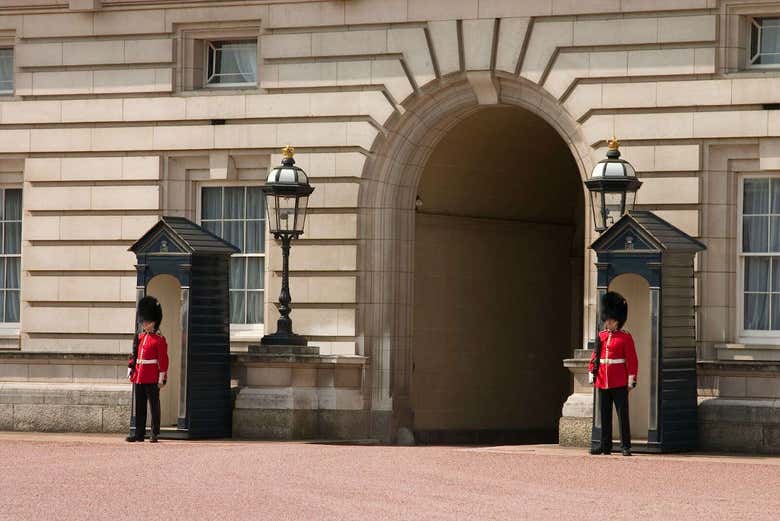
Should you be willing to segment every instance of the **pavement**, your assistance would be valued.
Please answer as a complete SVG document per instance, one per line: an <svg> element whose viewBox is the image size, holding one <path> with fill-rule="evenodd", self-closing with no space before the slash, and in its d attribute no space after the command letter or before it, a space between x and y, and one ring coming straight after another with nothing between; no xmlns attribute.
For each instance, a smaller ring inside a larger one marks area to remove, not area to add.
<svg viewBox="0 0 780 521"><path fill-rule="evenodd" d="M583 449L563 448L553 445L469 447L447 446L403 447L297 442L206 441L163 441L157 444L124 442L120 436L16 433L0 433L0 520L221 520L554 520L780 520L780 458L714 455L710 454L682 455L589 456Z"/></svg>

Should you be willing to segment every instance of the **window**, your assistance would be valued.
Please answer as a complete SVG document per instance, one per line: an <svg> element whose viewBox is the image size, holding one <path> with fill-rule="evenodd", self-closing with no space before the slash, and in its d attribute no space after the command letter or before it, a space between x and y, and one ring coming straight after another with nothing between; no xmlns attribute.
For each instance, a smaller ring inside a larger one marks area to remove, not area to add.
<svg viewBox="0 0 780 521"><path fill-rule="evenodd" d="M206 55L207 53L206 86L236 86L255 85L257 81L257 41L214 41L207 42Z"/></svg>
<svg viewBox="0 0 780 521"><path fill-rule="evenodd" d="M13 81L13 71L14 67L13 60L13 49L9 48L0 48L0 94L6 94L13 93L14 88Z"/></svg>
<svg viewBox="0 0 780 521"><path fill-rule="evenodd" d="M741 329L745 336L780 336L780 177L743 178L741 194L741 237L740 266L742 285L742 320Z"/></svg>
<svg viewBox="0 0 780 521"><path fill-rule="evenodd" d="M763 65L776 65L780 64L780 18L754 18L751 20L750 37L750 50L749 61L750 65L758 66Z"/></svg>
<svg viewBox="0 0 780 521"><path fill-rule="evenodd" d="M0 234L2 234L2 247L0 253L0 322L13 324L19 322L20 310L20 277L21 255L22 197L22 189L0 189Z"/></svg>
<svg viewBox="0 0 780 521"><path fill-rule="evenodd" d="M263 316L265 259L265 201L260 186L224 186L220 187L203 187L201 194L201 226L239 248L241 252L232 256L230 270L230 288L231 324L261 324L265 321Z"/></svg>

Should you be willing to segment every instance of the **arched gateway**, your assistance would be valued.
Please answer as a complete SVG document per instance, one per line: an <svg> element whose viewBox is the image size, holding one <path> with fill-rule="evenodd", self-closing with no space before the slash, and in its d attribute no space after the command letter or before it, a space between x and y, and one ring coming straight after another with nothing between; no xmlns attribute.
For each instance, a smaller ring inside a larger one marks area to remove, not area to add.
<svg viewBox="0 0 780 521"><path fill-rule="evenodd" d="M359 338L361 352L371 360L365 386L370 394L374 432L396 433L400 427L412 428L421 440L549 439L555 436L561 405L570 392L570 376L561 363L581 342L590 322L583 319L583 292L592 267L583 244L591 226L581 182L592 167L590 152L576 124L558 102L538 86L518 78L475 77L470 74L447 77L426 87L421 95L408 101L405 112L386 124L389 131L377 139L364 169L359 207L360 244L359 299Z"/></svg>

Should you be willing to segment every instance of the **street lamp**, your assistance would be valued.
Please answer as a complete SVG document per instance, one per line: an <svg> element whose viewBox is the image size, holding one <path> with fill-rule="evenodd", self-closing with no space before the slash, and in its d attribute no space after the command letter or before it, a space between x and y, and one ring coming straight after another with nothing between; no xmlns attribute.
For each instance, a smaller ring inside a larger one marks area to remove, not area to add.
<svg viewBox="0 0 780 521"><path fill-rule="evenodd" d="M308 177L302 168L295 166L294 148L288 145L282 151L283 157L281 165L272 168L269 172L266 183L262 188L265 195L269 230L274 237L282 242L283 265L282 282L279 300L279 309L280 317L277 322L277 331L260 339L262 345L307 346L306 337L294 334L292 330L292 322L289 316L291 299L289 287L289 256L291 240L300 236L303 232L309 196L315 190L308 182Z"/></svg>
<svg viewBox="0 0 780 521"><path fill-rule="evenodd" d="M595 229L600 233L604 231L625 213L633 209L636 199L636 193L643 183L636 177L634 167L628 162L620 158L619 141L613 137L608 143L607 158L597 163L592 172L591 178L584 182L590 192Z"/></svg>

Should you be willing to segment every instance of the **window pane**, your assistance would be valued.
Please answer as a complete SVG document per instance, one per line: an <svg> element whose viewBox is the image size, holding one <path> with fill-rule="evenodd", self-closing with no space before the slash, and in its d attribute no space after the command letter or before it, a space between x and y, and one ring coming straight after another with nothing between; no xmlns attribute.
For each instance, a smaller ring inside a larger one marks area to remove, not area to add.
<svg viewBox="0 0 780 521"><path fill-rule="evenodd" d="M780 216L771 216L770 219L770 247L769 251L774 252L780 252Z"/></svg>
<svg viewBox="0 0 780 521"><path fill-rule="evenodd" d="M244 204L244 187L226 187L224 190L224 212L223 219L245 219Z"/></svg>
<svg viewBox="0 0 780 521"><path fill-rule="evenodd" d="M756 214L765 214L769 213L769 178L765 179L744 179L743 214L747 215Z"/></svg>
<svg viewBox="0 0 780 521"><path fill-rule="evenodd" d="M265 210L265 200L264 195L260 187L247 187L247 219L266 219ZM778 188L780 192L780 183L778 183Z"/></svg>
<svg viewBox="0 0 780 521"><path fill-rule="evenodd" d="M219 83L252 83L256 82L256 73L257 65L256 46L255 42L235 42L231 43L222 43L217 52L217 73L223 77Z"/></svg>
<svg viewBox="0 0 780 521"><path fill-rule="evenodd" d="M780 31L775 24L767 23L769 20L762 20L761 39L761 55L776 53L780 50Z"/></svg>
<svg viewBox="0 0 780 521"><path fill-rule="evenodd" d="M265 235L265 221L248 221L246 225L247 226L246 233L247 234L246 239L247 240L245 252L248 253L264 253Z"/></svg>
<svg viewBox="0 0 780 521"><path fill-rule="evenodd" d="M240 250L244 251L244 233L245 221L225 221L223 224L223 239L235 246Z"/></svg>
<svg viewBox="0 0 780 521"><path fill-rule="evenodd" d="M761 216L759 217L743 217L743 252L768 252L768 231L769 217Z"/></svg>
<svg viewBox="0 0 780 521"><path fill-rule="evenodd" d="M245 310L245 291L230 291L230 322L232 323L241 324L246 323Z"/></svg>
<svg viewBox="0 0 780 521"><path fill-rule="evenodd" d="M745 313L744 328L747 330L769 330L769 310L768 306L769 294L745 294Z"/></svg>
<svg viewBox="0 0 780 521"><path fill-rule="evenodd" d="M22 190L16 189L7 189L5 192L5 197L4 220L22 220Z"/></svg>
<svg viewBox="0 0 780 521"><path fill-rule="evenodd" d="M780 292L780 257L773 257L772 260L772 275L771 292Z"/></svg>
<svg viewBox="0 0 780 521"><path fill-rule="evenodd" d="M265 259L261 257L247 257L248 265L247 272L247 289L264 289L264 271Z"/></svg>
<svg viewBox="0 0 780 521"><path fill-rule="evenodd" d="M222 188L202 188L202 207L201 218L202 220L211 219L218 219L222 218L221 212L222 200Z"/></svg>
<svg viewBox="0 0 780 521"><path fill-rule="evenodd" d="M770 257L745 257L745 273L744 286L746 292L769 292L769 281Z"/></svg>
<svg viewBox="0 0 780 521"><path fill-rule="evenodd" d="M263 303L263 298L264 292L260 291L248 291L247 312L247 323L257 324L264 322Z"/></svg>
<svg viewBox="0 0 780 521"><path fill-rule="evenodd" d="M13 50L9 48L0 49L0 91L13 91Z"/></svg>
<svg viewBox="0 0 780 521"><path fill-rule="evenodd" d="M19 301L20 291L5 291L5 297L4 322L19 322L19 308L20 306Z"/></svg>
<svg viewBox="0 0 780 521"><path fill-rule="evenodd" d="M753 60L756 56L758 52L758 46L759 32L758 27L755 23L751 23L751 48L750 59ZM758 22L758 20L755 21Z"/></svg>
<svg viewBox="0 0 780 521"><path fill-rule="evenodd" d="M245 281L246 259L245 257L237 257L235 256L231 258L230 265L231 270L230 275L230 289L245 289Z"/></svg>
<svg viewBox="0 0 780 521"><path fill-rule="evenodd" d="M201 226L208 231L222 238L222 223L219 221L201 221Z"/></svg>
<svg viewBox="0 0 780 521"><path fill-rule="evenodd" d="M20 288L20 257L5 259L6 269L6 278L5 289L16 289Z"/></svg>
<svg viewBox="0 0 780 521"><path fill-rule="evenodd" d="M771 319L770 330L780 330L780 295L774 293L771 297L771 303L772 307L771 312Z"/></svg>
<svg viewBox="0 0 780 521"><path fill-rule="evenodd" d="M14 222L8 223L8 222L4 224L3 243L3 251L7 254L20 254L21 236L21 222Z"/></svg>

